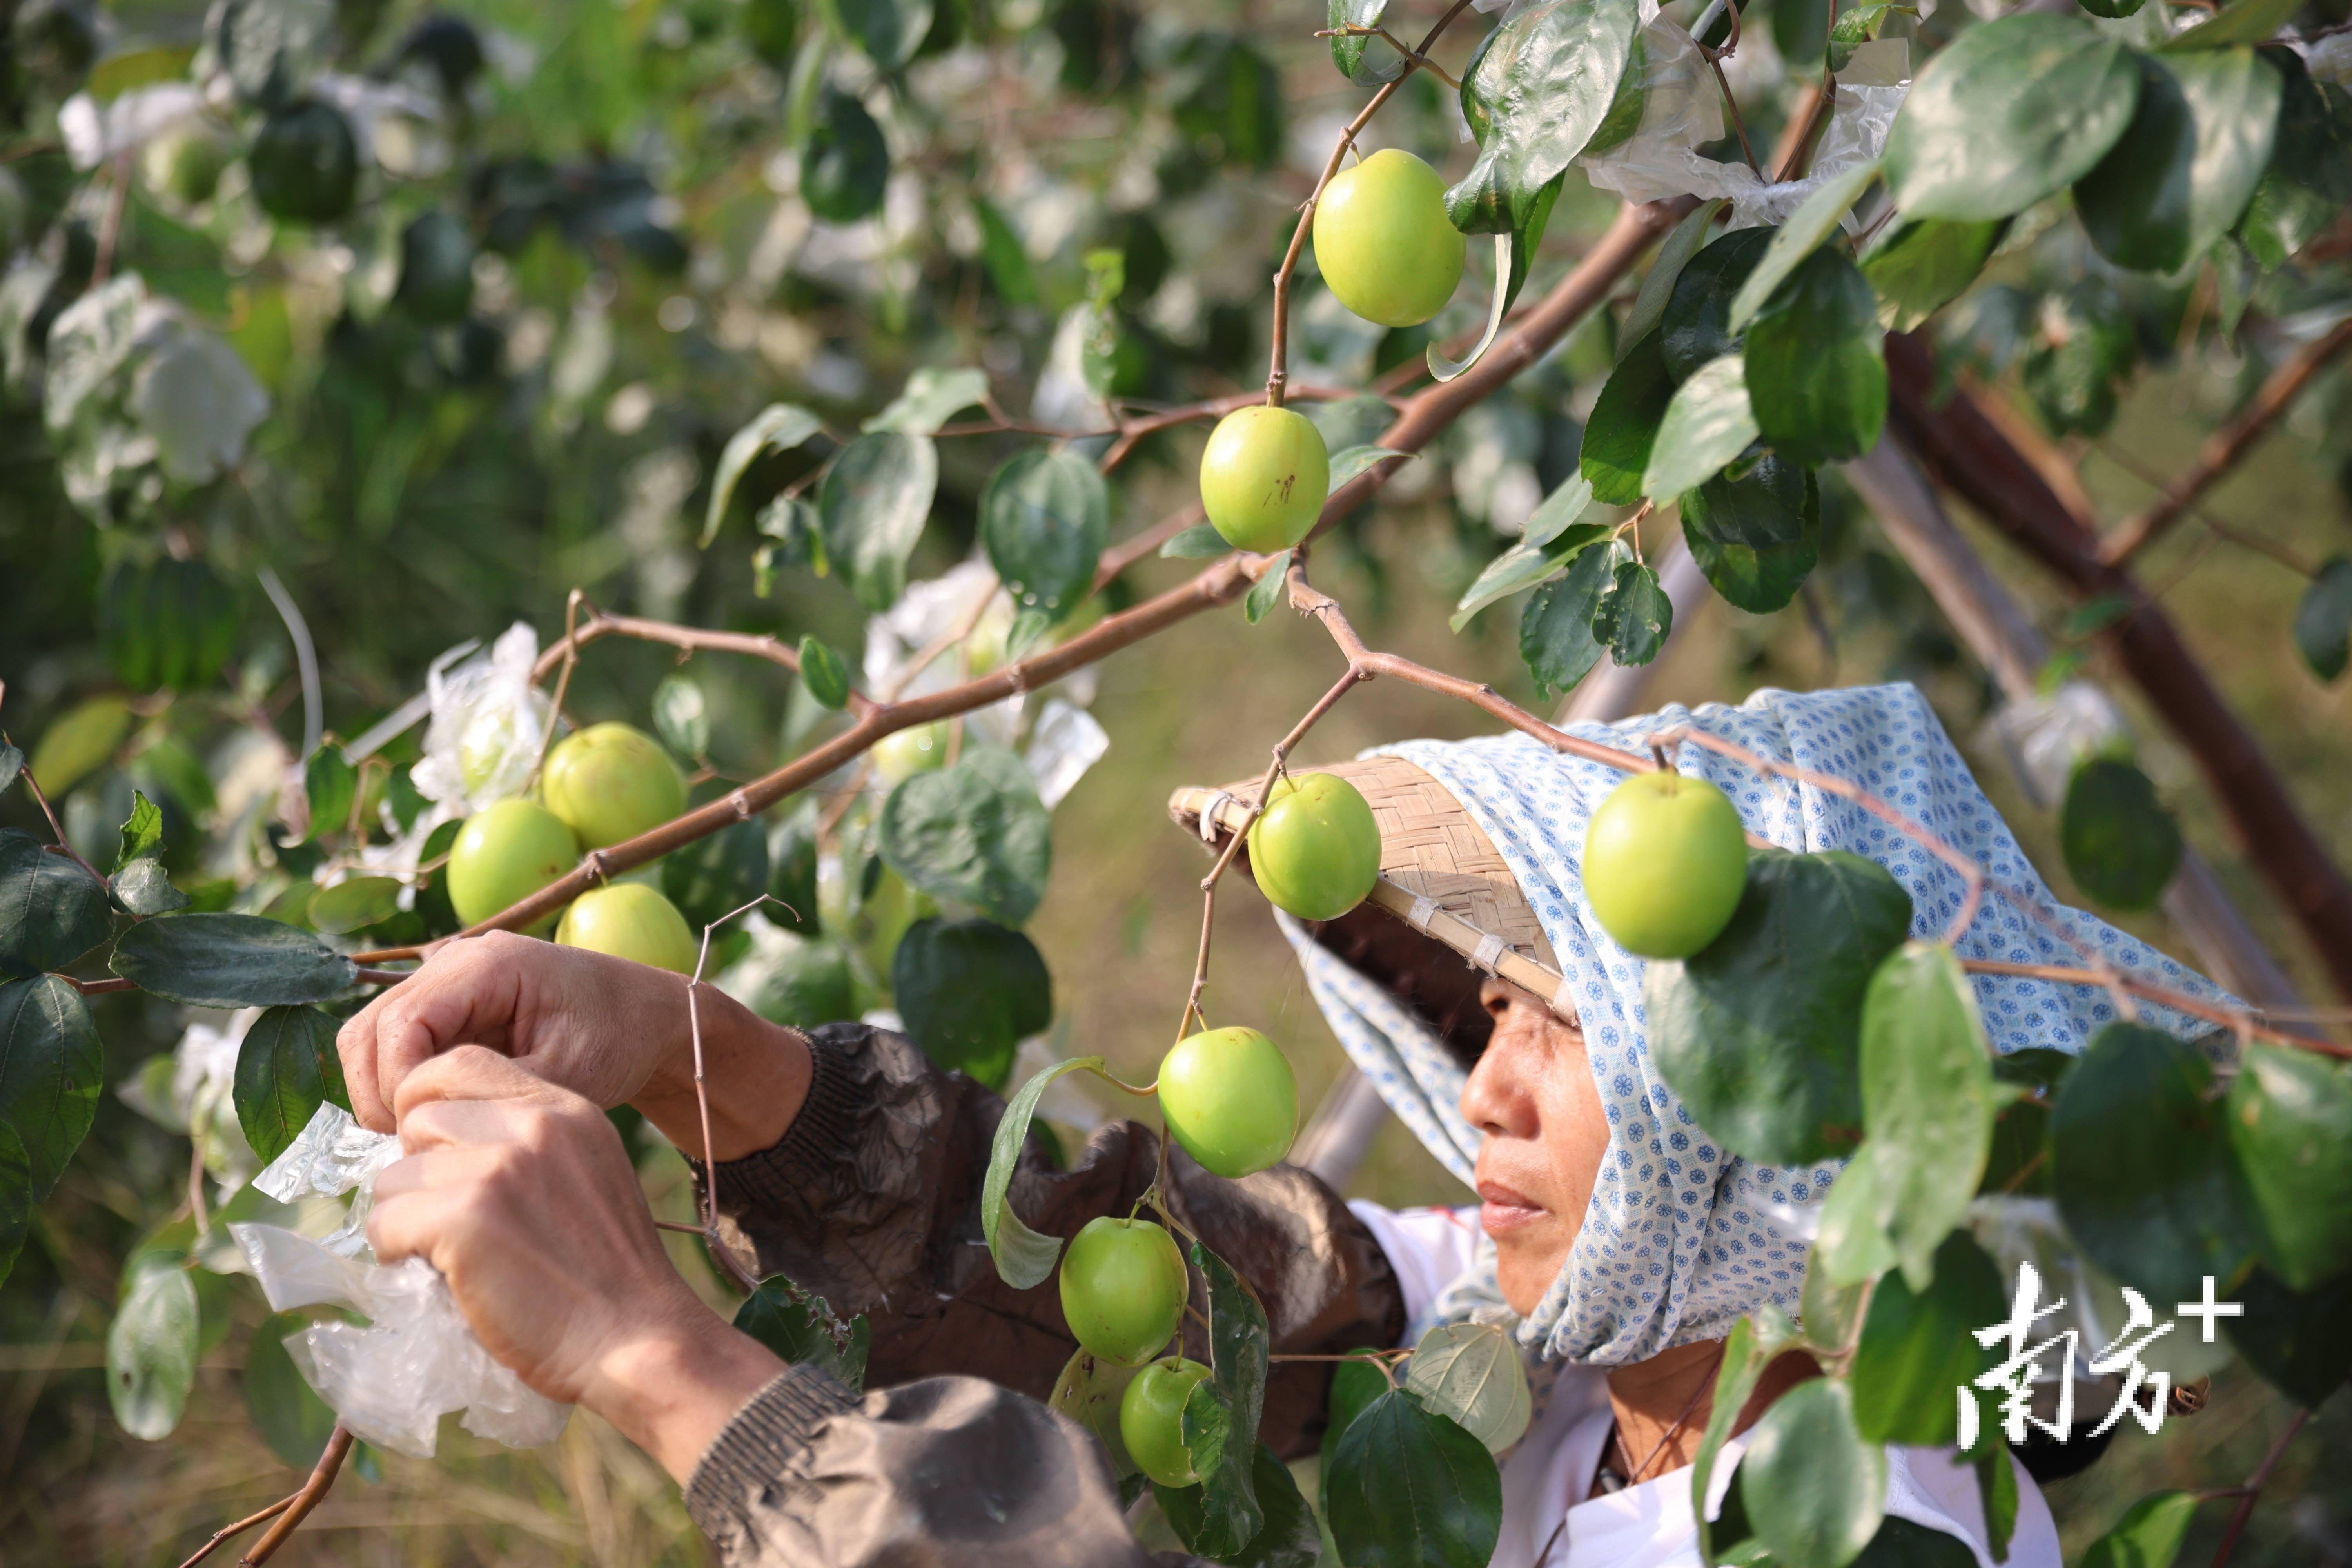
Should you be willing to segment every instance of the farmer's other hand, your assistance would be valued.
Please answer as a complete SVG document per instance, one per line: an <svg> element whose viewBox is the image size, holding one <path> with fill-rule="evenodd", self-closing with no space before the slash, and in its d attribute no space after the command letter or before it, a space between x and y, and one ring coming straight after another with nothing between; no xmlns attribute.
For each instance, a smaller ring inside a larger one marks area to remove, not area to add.
<svg viewBox="0 0 2352 1568"><path fill-rule="evenodd" d="M392 1131L396 1098L405 1079L436 1057L461 1045L478 1045L511 1058L538 1076L605 1108L633 1102L692 1158L702 1154L685 977L611 956L501 931L449 943L434 953L414 975L382 994L341 1027L337 1043L353 1110L362 1126ZM788 1129L806 1093L810 1070L806 1042L796 1032L773 1026L707 984L698 992L715 1155L724 1161L771 1147Z"/></svg>
<svg viewBox="0 0 2352 1568"><path fill-rule="evenodd" d="M459 1309L489 1353L541 1394L596 1410L683 1480L733 1412L782 1367L771 1352L719 1319L694 1296L666 1257L632 1164L614 1130L597 1106L485 1048L465 1045L439 1055L404 1077L394 1100L405 1157L379 1176L368 1237L382 1260L422 1256L446 1277Z"/></svg>

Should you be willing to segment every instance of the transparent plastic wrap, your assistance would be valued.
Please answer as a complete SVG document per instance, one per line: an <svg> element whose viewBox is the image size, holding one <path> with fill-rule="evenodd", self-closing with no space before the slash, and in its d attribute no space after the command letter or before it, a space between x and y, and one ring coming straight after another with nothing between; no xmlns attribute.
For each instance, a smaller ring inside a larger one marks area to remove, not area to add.
<svg viewBox="0 0 2352 1568"><path fill-rule="evenodd" d="M2110 699L2097 687L2080 680L2066 682L2048 693L2005 704L1986 725L1986 734L2005 751L2036 804L2052 810L2064 800L2074 766L2085 757L2128 739L2128 727Z"/></svg>
<svg viewBox="0 0 2352 1568"><path fill-rule="evenodd" d="M254 1182L264 1193L289 1203L310 1192L332 1196L356 1192L350 1219L322 1244L273 1225L237 1224L230 1226L274 1312L316 1304L350 1308L368 1319L366 1326L333 1321L318 1322L284 1342L298 1369L350 1430L369 1442L421 1458L434 1455L440 1416L461 1411L466 1430L512 1447L533 1447L554 1440L564 1428L571 1408L534 1393L485 1351L460 1313L443 1277L420 1258L384 1267L367 1258L364 1226L375 1178L402 1154L397 1138L362 1129L341 1109L324 1105L294 1142Z"/></svg>
<svg viewBox="0 0 2352 1568"><path fill-rule="evenodd" d="M480 810L520 790L536 762L549 711L549 698L533 688L530 676L539 650L537 633L528 623L517 622L499 637L490 650L456 658L446 653L427 671L430 714L423 758L410 770L413 782L425 797L453 808L452 816Z"/></svg>

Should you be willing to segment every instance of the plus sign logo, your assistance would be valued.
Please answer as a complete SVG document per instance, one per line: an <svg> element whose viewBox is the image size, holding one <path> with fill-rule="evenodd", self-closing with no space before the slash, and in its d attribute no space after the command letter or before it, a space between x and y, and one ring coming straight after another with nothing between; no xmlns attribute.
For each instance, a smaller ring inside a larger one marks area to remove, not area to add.
<svg viewBox="0 0 2352 1568"><path fill-rule="evenodd" d="M1979 1392L1999 1395L1997 1412L2009 1443L2021 1445L2027 1441L2029 1426L2063 1443L2072 1436L2076 1363L2081 1348L2079 1330L2065 1329L2035 1342L2035 1325L2060 1313L2069 1303L2064 1296L2041 1305L2042 1279L2032 1263L2021 1263L2009 1321L1974 1331L1974 1338L1984 1347L2005 1346L2005 1358L1969 1384L1957 1387L1959 1447L1973 1448L1979 1432ZM2179 1323L2156 1324L2149 1304L2136 1289L2121 1287L2126 1321L2116 1337L2084 1363L2084 1375L2092 1379L2116 1376L2123 1384L2110 1409L2090 1435L2103 1436L2128 1412L2150 1435L2159 1431L2171 1391L2170 1373L2144 1366L2141 1357L2151 1344L2179 1328ZM2176 1303L2176 1317L2199 1320L2203 1342L2212 1343L2217 1320L2244 1316L2242 1303L2216 1300L2216 1279L2206 1276L2200 1301ZM2045 1420L2032 1412L2032 1386L2045 1357L2056 1352L2054 1419Z"/></svg>

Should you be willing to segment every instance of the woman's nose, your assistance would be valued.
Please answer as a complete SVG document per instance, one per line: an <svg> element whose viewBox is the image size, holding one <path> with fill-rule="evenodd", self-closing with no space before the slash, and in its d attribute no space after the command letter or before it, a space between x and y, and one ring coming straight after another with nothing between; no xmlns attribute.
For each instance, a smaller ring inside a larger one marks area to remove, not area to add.
<svg viewBox="0 0 2352 1568"><path fill-rule="evenodd" d="M1465 1119L1487 1134L1531 1140L1540 1135L1540 1123L1537 1087L1547 1059L1542 1017L1528 1016L1532 1010L1514 1005L1504 1011L1484 1052L1464 1087L1460 1108Z"/></svg>

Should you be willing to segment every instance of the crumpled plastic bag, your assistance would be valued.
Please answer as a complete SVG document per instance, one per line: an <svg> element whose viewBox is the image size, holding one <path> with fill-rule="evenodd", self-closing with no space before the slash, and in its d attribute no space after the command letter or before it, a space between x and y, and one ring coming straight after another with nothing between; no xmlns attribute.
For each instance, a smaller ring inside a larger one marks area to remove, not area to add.
<svg viewBox="0 0 2352 1568"><path fill-rule="evenodd" d="M1909 84L1867 85L1838 84L1830 119L1805 179L1769 184L1741 162L1716 162L1696 150L1726 134L1719 89L1688 31L1661 16L1643 30L1647 93L1641 127L1620 146L1579 159L1593 186L1614 192L1629 203L1644 203L1687 195L1731 202L1730 229L1784 222L1822 184L1879 156Z"/></svg>
<svg viewBox="0 0 2352 1568"><path fill-rule="evenodd" d="M274 1312L318 1303L352 1308L370 1320L366 1326L331 1321L315 1324L284 1342L296 1367L354 1435L386 1448L429 1458L435 1452L440 1416L462 1410L466 1430L517 1447L553 1442L567 1422L571 1407L537 1394L484 1349L457 1308L444 1278L425 1260L414 1257L393 1266L376 1265L367 1254L364 1227L376 1176L402 1155L398 1138L365 1130L338 1107L323 1105L296 1141L254 1181L257 1188L284 1203L311 1192L331 1196L358 1192L345 1226L321 1244L274 1225L235 1224L230 1226Z"/></svg>
<svg viewBox="0 0 2352 1568"><path fill-rule="evenodd" d="M2096 686L2075 679L2032 699L2006 703L1986 725L1987 734L2011 757L2020 779L2037 805L2053 810L2064 800L2074 770L2084 758L2128 738L2128 727L2112 700Z"/></svg>
<svg viewBox="0 0 2352 1568"><path fill-rule="evenodd" d="M499 637L489 651L464 658L462 649L443 655L427 669L430 714L423 758L411 769L413 784L426 798L457 809L452 815L481 810L520 790L536 763L550 708L549 698L532 687L530 673L540 651L535 628L520 620Z"/></svg>

